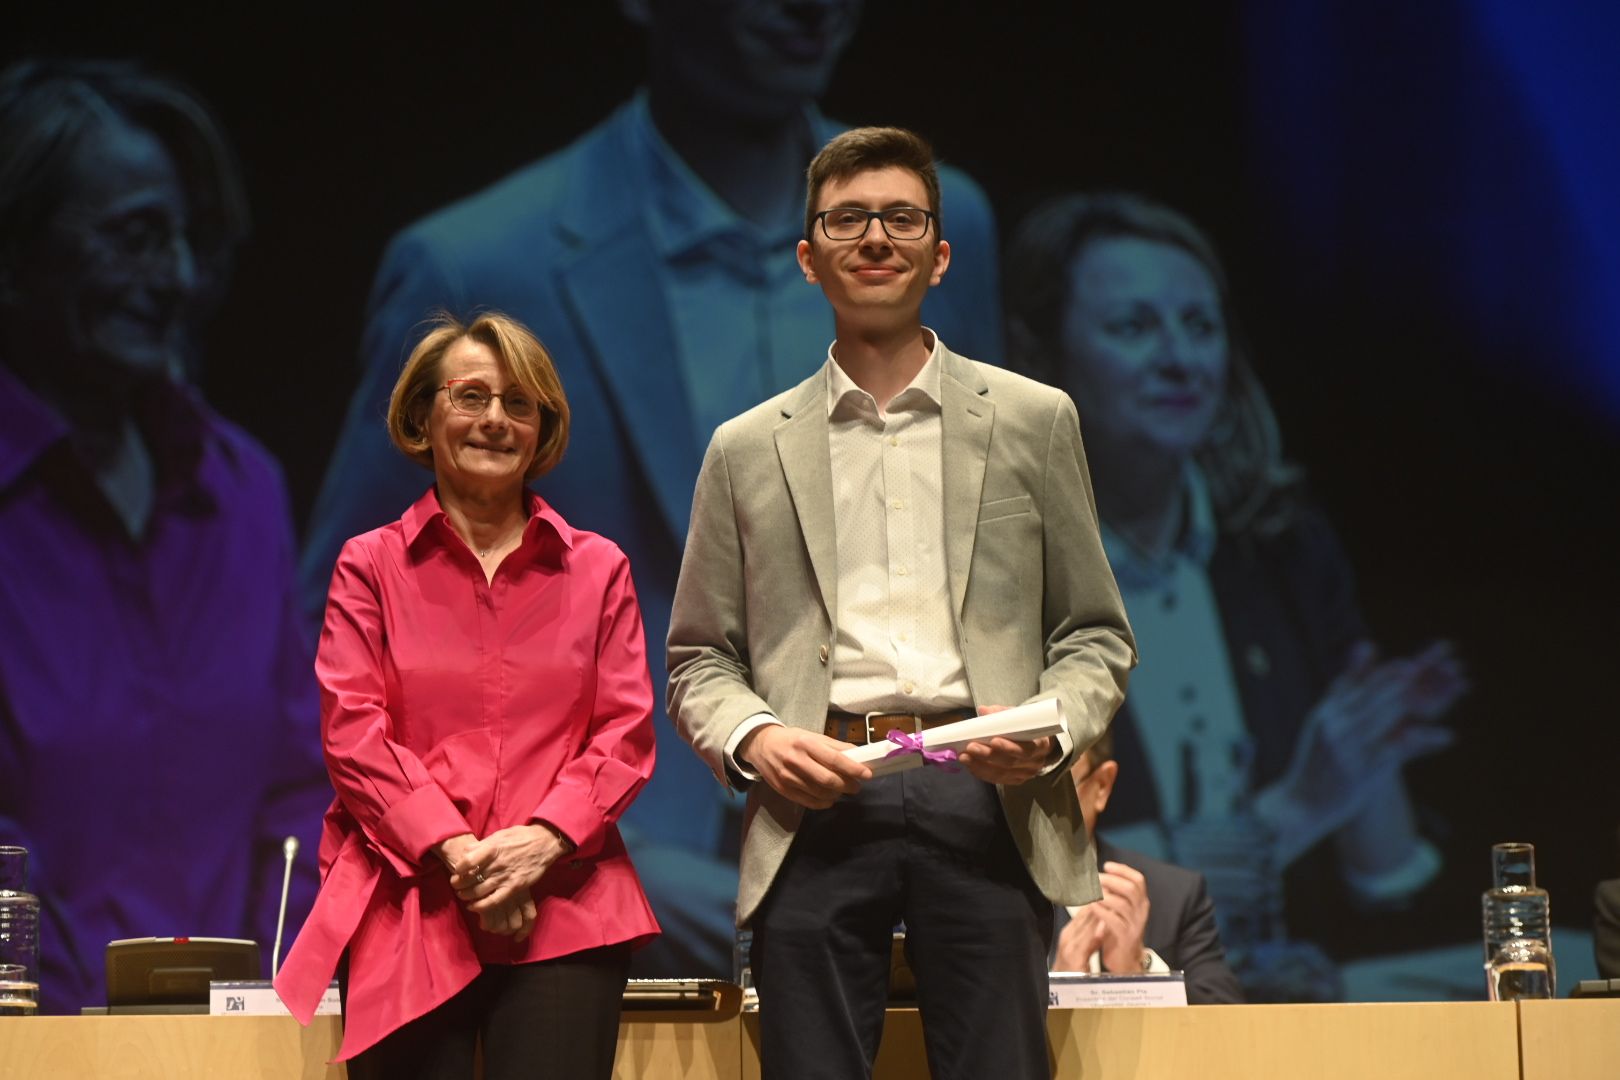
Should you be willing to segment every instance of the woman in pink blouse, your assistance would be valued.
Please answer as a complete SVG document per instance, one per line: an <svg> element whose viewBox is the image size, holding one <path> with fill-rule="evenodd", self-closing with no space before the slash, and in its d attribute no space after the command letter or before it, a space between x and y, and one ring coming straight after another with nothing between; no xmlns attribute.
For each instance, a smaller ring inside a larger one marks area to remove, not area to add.
<svg viewBox="0 0 1620 1080"><path fill-rule="evenodd" d="M445 317L411 354L393 391L387 424L396 446L434 471L435 485L396 522L348 541L334 570L317 661L326 762L337 796L324 821L321 894L275 983L293 1013L306 1023L340 961L346 966L344 1044L351 1077L471 1076L475 1044L481 1040L487 1077L546 1061L556 1076L610 1076L630 951L659 931L614 823L652 773L655 743L641 620L626 558L610 540L571 527L524 484L556 465L567 443L570 413L550 357L526 327L488 313L467 326Z"/></svg>

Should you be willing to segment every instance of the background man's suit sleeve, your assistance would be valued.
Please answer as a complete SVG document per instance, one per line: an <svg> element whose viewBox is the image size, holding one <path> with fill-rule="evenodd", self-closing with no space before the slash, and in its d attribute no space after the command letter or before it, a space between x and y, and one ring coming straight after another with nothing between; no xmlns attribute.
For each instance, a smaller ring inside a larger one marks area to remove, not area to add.
<svg viewBox="0 0 1620 1080"><path fill-rule="evenodd" d="M1220 941L1212 903L1208 895L1205 880L1200 873L1181 916L1173 951L1167 959L1171 966L1184 971L1189 1004L1242 1004L1245 1000L1236 976L1226 962Z"/></svg>
<svg viewBox="0 0 1620 1080"><path fill-rule="evenodd" d="M1620 978L1620 879L1612 879L1599 883L1594 894L1596 913L1594 924L1594 952L1599 975L1608 978Z"/></svg>

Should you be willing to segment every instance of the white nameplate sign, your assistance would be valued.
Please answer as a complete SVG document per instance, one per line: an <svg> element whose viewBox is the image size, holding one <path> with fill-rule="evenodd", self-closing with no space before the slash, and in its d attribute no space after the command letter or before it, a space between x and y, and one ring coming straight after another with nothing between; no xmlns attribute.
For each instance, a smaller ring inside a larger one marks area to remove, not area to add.
<svg viewBox="0 0 1620 1080"><path fill-rule="evenodd" d="M1187 1002L1183 973L1131 974L1052 972L1049 977L1049 1003L1051 1008L1106 1008L1186 1006Z"/></svg>
<svg viewBox="0 0 1620 1080"><path fill-rule="evenodd" d="M250 1016L291 1016L268 979L245 981L211 981L209 1015ZM335 979L325 990L315 1010L315 1015L341 1015L340 997L337 983Z"/></svg>

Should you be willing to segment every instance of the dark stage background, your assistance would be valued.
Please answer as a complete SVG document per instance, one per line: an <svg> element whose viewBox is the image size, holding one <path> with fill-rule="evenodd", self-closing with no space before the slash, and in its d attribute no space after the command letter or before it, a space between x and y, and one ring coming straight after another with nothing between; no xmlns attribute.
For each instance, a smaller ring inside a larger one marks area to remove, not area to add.
<svg viewBox="0 0 1620 1080"><path fill-rule="evenodd" d="M1451 714L1455 746L1408 769L1408 782L1447 861L1438 882L1412 914L1372 916L1349 951L1394 951L1475 939L1491 841L1531 840L1560 924L1589 927L1592 884L1615 873L1616 710L1615 467L1620 440L1620 150L1616 150L1620 17L1598 3L1531 12L1507 3L1075 5L1042 16L1007 5L871 3L823 101L823 112L846 123L894 123L918 129L989 194L1003 238L1041 197L1067 189L1131 189L1162 199L1204 225L1222 251L1285 442L1348 547L1366 617L1389 652L1407 652L1438 636L1454 640L1474 686ZM609 4L282 8L258 16L66 3L9 14L2 59L50 53L138 58L183 80L214 108L244 167L255 222L227 297L207 330L199 381L211 403L263 441L283 465L302 530L355 381L364 301L385 240L409 222L571 141L625 99L645 71L643 36ZM1332 949L1334 927L1306 927Z"/></svg>

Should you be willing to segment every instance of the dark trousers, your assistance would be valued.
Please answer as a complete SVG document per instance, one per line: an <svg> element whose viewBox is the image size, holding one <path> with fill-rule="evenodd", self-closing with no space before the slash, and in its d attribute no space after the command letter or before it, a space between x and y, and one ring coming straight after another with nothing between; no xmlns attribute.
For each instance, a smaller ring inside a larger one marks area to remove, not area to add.
<svg viewBox="0 0 1620 1080"><path fill-rule="evenodd" d="M1050 1076L1045 1020L1048 993L1045 961L1052 932L1052 907L1031 881L1007 828L995 789L967 774L923 767L873 781L827 810L807 812L778 876L754 918L751 963L759 994L762 1063L765 1080L846 1080L870 1075L883 1027L892 930L904 921L908 956L916 981L929 1065L934 1078L1045 1080Z"/></svg>
<svg viewBox="0 0 1620 1080"><path fill-rule="evenodd" d="M444 1004L393 1032L348 1062L349 1080L473 1080L475 1049L481 1042L484 1080L527 1078L610 1078L613 1070L621 1005L631 954L628 943L579 952L547 961L513 965L488 965L472 983ZM340 993L347 994L346 962L339 972Z"/></svg>

